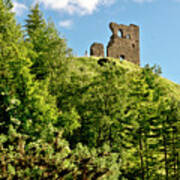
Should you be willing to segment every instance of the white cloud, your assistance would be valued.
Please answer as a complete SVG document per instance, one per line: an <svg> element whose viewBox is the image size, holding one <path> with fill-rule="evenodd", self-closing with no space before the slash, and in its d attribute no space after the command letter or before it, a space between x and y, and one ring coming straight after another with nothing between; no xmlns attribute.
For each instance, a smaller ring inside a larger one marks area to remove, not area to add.
<svg viewBox="0 0 180 180"><path fill-rule="evenodd" d="M25 4L19 3L16 1L13 2L13 7L12 12L13 12L17 13L15 14L19 16L22 15L25 10L27 10L27 8Z"/></svg>
<svg viewBox="0 0 180 180"><path fill-rule="evenodd" d="M115 0L102 0L102 3L100 4L104 5L108 5L108 6L113 4L117 1Z"/></svg>
<svg viewBox="0 0 180 180"><path fill-rule="evenodd" d="M59 25L62 27L68 28L72 26L73 23L72 20L66 20L59 22Z"/></svg>
<svg viewBox="0 0 180 180"><path fill-rule="evenodd" d="M153 2L155 0L133 0L134 2L139 3L149 2Z"/></svg>
<svg viewBox="0 0 180 180"><path fill-rule="evenodd" d="M76 13L80 15L91 14L96 10L98 6L105 6L113 4L116 0L39 0L39 2L43 4L46 8L50 8L55 10L69 12L67 13L72 14Z"/></svg>

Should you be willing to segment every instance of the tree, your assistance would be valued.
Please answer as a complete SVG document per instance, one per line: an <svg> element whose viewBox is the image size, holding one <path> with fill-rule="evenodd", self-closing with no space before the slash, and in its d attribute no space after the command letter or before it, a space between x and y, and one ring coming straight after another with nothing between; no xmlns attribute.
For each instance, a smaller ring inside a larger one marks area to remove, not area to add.
<svg viewBox="0 0 180 180"><path fill-rule="evenodd" d="M53 124L56 123L58 111L57 111L55 103L55 99L49 95L46 83L44 85L34 81L34 76L30 72L30 68L32 64L30 60L27 56L28 54L28 50L25 46L20 26L16 25L16 22L14 18L14 14L10 12L10 9L6 7L2 0L0 0L0 66L0 123L0 133L1 139L6 145L6 146L13 142L16 143L16 138L20 136L26 136L30 141L40 137L45 138L51 138L51 135L53 135Z"/></svg>
<svg viewBox="0 0 180 180"><path fill-rule="evenodd" d="M114 140L114 136L118 138L115 128L119 125L118 118L121 113L121 108L123 107L126 87L122 85L125 81L125 76L121 76L124 72L124 75L126 71L119 67L117 67L112 63L108 65L103 67L98 66L99 73L92 78L88 77L88 73L75 73L69 74L64 78L59 86L58 105L63 111L67 111L70 107L74 107L79 115L79 119L80 127L75 131L73 135L68 136L72 146L75 146L77 142L81 142L91 147L101 147L103 143L107 143L111 146L118 146L118 139ZM97 64L94 65L97 66Z"/></svg>
<svg viewBox="0 0 180 180"><path fill-rule="evenodd" d="M12 9L13 5L11 1L12 0L3 0L4 4L7 9Z"/></svg>
<svg viewBox="0 0 180 180"><path fill-rule="evenodd" d="M39 4L37 3L31 10L31 14L28 14L28 19L26 19L26 23L27 23L25 26L27 30L27 35L31 38L33 38L34 35L36 30L38 29L42 29L45 28L46 24L44 18L43 20L43 16L39 9Z"/></svg>
<svg viewBox="0 0 180 180"><path fill-rule="evenodd" d="M41 139L35 142L32 142L27 145L23 139L19 139L18 143L15 145L14 149L10 148L8 150L2 148L0 142L0 178L3 179L53 179L63 179L67 180L80 179L84 180L89 179L93 179L114 180L118 179L119 173L119 163L117 160L119 154L110 152L110 147L106 146L96 149L89 150L87 147L80 144L73 150L70 149L68 142L61 137L62 133L57 133L55 137L49 142L45 142Z"/></svg>
<svg viewBox="0 0 180 180"><path fill-rule="evenodd" d="M50 78L50 82L52 87L56 86L55 85L55 82L60 74L61 66L63 62L68 54L69 51L66 45L66 43L64 39L59 37L59 34L55 27L54 23L50 21L47 24L42 15L42 14L39 9L39 5L37 3L31 10L29 16L28 14L28 19L26 19L26 23L25 27L26 27L27 38L27 42L31 43L31 45L27 45L32 48L32 53L30 54L29 55L33 63L32 68L32 73L36 75L37 79L45 79ZM49 88L54 92L53 88Z"/></svg>
<svg viewBox="0 0 180 180"><path fill-rule="evenodd" d="M37 3L31 10L25 25L27 34L26 44L30 50L29 56L33 63L31 67L31 73L35 75L36 79L43 84L47 82L48 84L48 90L51 95L56 99L59 92L59 83L63 77L62 76L67 63L67 56L70 55L70 49L67 48L66 44L65 39L59 37L59 34L55 27L54 23L49 20L47 24L45 20L44 20L41 13L39 9L39 5ZM78 113L77 113L75 108L72 107L66 111L60 114L59 119L56 125L63 127L68 130L71 134L73 130L80 126L77 121L78 117ZM62 111L61 107L59 107L59 111Z"/></svg>

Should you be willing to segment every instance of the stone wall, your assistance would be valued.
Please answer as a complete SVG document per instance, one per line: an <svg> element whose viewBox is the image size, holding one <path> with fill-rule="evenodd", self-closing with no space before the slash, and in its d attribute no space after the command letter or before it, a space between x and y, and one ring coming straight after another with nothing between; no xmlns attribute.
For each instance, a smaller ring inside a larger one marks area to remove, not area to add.
<svg viewBox="0 0 180 180"><path fill-rule="evenodd" d="M108 44L107 49L107 57L111 57L118 58L122 60L124 59L133 63L140 65L140 56L139 37L139 27L136 25L130 24L129 26L123 25L119 25L115 23L110 23L110 28L112 32L112 35ZM103 44L97 43L93 43L90 49L90 54L91 56L104 57L104 48Z"/></svg>
<svg viewBox="0 0 180 180"><path fill-rule="evenodd" d="M113 34L112 35L109 43L107 49L107 56L109 57L120 58L122 61L122 59L126 59L126 60L134 63L139 65L140 63L139 41L139 27L135 25L132 24L128 26L124 25L119 25L115 23L110 23L110 28Z"/></svg>
<svg viewBox="0 0 180 180"><path fill-rule="evenodd" d="M90 48L90 55L93 56L100 57L104 57L104 45L100 43L93 43Z"/></svg>

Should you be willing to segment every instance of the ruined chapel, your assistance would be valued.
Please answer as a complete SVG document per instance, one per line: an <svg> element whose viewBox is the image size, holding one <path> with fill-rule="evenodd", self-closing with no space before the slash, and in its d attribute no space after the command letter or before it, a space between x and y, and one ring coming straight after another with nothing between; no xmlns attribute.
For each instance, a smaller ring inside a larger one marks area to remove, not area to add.
<svg viewBox="0 0 180 180"><path fill-rule="evenodd" d="M139 26L132 24L128 25L130 26L124 25L119 25L113 22L109 25L112 32L112 35L108 44L107 49L107 57L121 58L119 59L123 60L125 59L125 60L129 61L138 65L140 65L140 58L139 31ZM100 57L104 57L104 45L100 43L93 43L90 48L90 55L93 56Z"/></svg>

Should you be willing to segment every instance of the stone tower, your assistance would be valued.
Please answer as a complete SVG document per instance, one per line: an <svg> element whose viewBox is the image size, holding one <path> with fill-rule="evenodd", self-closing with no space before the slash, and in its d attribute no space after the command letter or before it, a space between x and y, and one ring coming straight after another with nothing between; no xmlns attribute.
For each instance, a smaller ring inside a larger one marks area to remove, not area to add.
<svg viewBox="0 0 180 180"><path fill-rule="evenodd" d="M90 56L103 57L104 57L104 45L100 43L93 43L90 48Z"/></svg>
<svg viewBox="0 0 180 180"><path fill-rule="evenodd" d="M111 37L110 41L107 48L107 56L110 57L119 58L123 60L123 59L127 59L126 60L139 65L140 63L140 57L139 38L139 27L135 25L131 24L129 26L123 25L119 25L115 23L110 23L110 28L113 34Z"/></svg>

